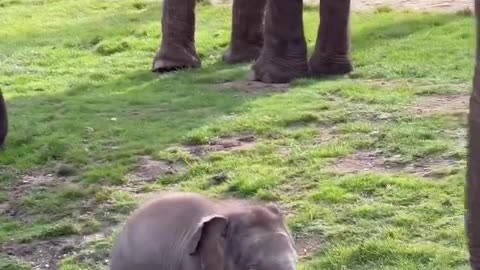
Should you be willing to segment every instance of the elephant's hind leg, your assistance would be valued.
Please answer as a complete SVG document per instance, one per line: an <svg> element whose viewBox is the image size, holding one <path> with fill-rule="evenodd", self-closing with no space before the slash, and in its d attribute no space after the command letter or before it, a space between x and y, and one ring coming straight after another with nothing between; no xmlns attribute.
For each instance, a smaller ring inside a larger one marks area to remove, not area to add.
<svg viewBox="0 0 480 270"><path fill-rule="evenodd" d="M320 15L321 19L315 49L309 63L312 75L342 75L351 72L353 68L349 55L350 40L349 36L350 0L320 0Z"/></svg>
<svg viewBox="0 0 480 270"><path fill-rule="evenodd" d="M268 0L266 13L264 33L264 46L259 57L253 67L253 74L254 80L270 83L284 83L296 78L306 75L308 71L307 58L307 50L303 27L303 0Z"/></svg>
<svg viewBox="0 0 480 270"><path fill-rule="evenodd" d="M232 27L231 42L230 46L223 56L224 61L232 64L250 62L257 59L263 46L263 25L266 1L267 0L234 0L232 10Z"/></svg>
<svg viewBox="0 0 480 270"><path fill-rule="evenodd" d="M163 6L162 29L162 40L160 49L154 59L152 66L152 71L157 72L167 72L180 69L191 68L197 68L201 67L201 61L196 52L195 43L195 8L196 0L165 0Z"/></svg>

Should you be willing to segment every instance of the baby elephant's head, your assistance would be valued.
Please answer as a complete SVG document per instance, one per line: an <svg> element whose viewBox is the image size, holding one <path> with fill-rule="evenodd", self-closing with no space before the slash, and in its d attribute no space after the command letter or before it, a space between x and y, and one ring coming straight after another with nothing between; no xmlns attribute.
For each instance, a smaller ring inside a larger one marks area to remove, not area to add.
<svg viewBox="0 0 480 270"><path fill-rule="evenodd" d="M205 218L198 227L190 247L190 254L199 257L202 269L223 270L296 270L297 256L292 238L288 231L284 218L280 210L272 204L264 206L249 206L225 215L217 215Z"/></svg>

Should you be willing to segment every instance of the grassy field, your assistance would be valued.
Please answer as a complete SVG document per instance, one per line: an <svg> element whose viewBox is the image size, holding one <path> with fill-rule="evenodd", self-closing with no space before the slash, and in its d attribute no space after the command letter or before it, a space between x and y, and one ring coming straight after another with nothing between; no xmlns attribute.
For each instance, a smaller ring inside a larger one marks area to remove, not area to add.
<svg viewBox="0 0 480 270"><path fill-rule="evenodd" d="M227 7L199 6L198 11L197 46L204 65L203 69L155 76L149 72L152 58L159 44L161 7L160 1L146 0L99 1L89 0L0 0L0 87L5 92L9 108L11 128L6 150L0 154L0 269L104 269L108 264L108 256L116 228L139 202L156 190L187 190L222 196L263 199L279 203L288 214L302 260L301 269L382 269L387 270L468 269L463 222L463 197L465 166L466 112L474 59L474 20L469 14L426 14L390 11L387 7L370 13L355 14L352 23L353 58L357 69L348 77L298 80L289 85L276 86L246 83L249 65L227 66L219 61L229 39L230 13ZM314 44L318 18L316 9L307 8L304 18L309 48Z"/></svg>

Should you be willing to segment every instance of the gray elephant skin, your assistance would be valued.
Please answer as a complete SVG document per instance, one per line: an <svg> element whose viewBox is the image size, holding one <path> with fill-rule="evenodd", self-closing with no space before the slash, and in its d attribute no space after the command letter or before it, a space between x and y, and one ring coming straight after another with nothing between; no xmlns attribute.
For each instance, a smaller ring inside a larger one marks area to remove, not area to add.
<svg viewBox="0 0 480 270"><path fill-rule="evenodd" d="M3 95L2 91L0 89L0 149L2 149L4 145L8 131L8 118L6 104Z"/></svg>
<svg viewBox="0 0 480 270"><path fill-rule="evenodd" d="M307 60L307 46L304 34L303 19L303 0L233 0L232 15L232 31L230 45L222 59L228 63L241 63L254 61L252 79L269 83L285 83L297 78L307 76L340 75L349 73L354 69L349 56L350 44L350 31L349 27L350 13L350 0L320 0L320 24L314 52L311 57ZM162 26L162 39L160 48L154 59L152 66L152 72L165 72L187 68L201 68L201 61L196 51L195 42L195 11L196 0L164 0Z"/></svg>
<svg viewBox="0 0 480 270"><path fill-rule="evenodd" d="M199 269L212 270L296 270L297 254L294 248L293 240L285 224L285 219L281 211L273 204L264 205L248 201L232 200L219 200L192 193L166 193L142 205L130 215L118 236L111 255L111 270L195 270Z"/></svg>
<svg viewBox="0 0 480 270"><path fill-rule="evenodd" d="M473 89L470 100L469 109L469 130L468 159L467 170L466 193L466 229L469 240L470 262L473 270L480 270L480 12L480 0L475 0L476 26L476 53L475 70L473 84Z"/></svg>

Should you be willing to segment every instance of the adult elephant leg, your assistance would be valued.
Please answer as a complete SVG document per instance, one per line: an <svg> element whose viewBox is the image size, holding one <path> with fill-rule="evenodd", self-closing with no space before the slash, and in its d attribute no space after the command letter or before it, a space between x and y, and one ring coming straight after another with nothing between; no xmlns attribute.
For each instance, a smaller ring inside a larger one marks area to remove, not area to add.
<svg viewBox="0 0 480 270"><path fill-rule="evenodd" d="M224 61L231 64L238 63L250 62L257 59L263 46L263 25L266 1L267 0L234 0L232 10L232 30L230 47L223 56Z"/></svg>
<svg viewBox="0 0 480 270"><path fill-rule="evenodd" d="M480 139L480 53L480 0L475 0L475 5L477 25L476 31L477 35L477 44L476 63L474 79L474 88L470 100L469 127L469 137L467 173L467 191L466 189L467 204L466 227L469 239L470 258L472 269L476 270L480 270Z"/></svg>
<svg viewBox="0 0 480 270"><path fill-rule="evenodd" d="M253 71L253 79L269 83L285 83L290 81L295 78L301 77L307 74L308 70L306 41L305 40L303 25L303 0L267 0L267 4L264 31L264 45L259 57L252 67Z"/></svg>
<svg viewBox="0 0 480 270"><path fill-rule="evenodd" d="M8 132L8 119L6 105L1 89L0 91L0 150L3 146Z"/></svg>
<svg viewBox="0 0 480 270"><path fill-rule="evenodd" d="M350 0L320 0L320 24L315 49L313 54L309 62L311 73L314 75L339 75L346 74L352 71L353 69L349 55L350 41L350 30L349 26L350 12Z"/></svg>
<svg viewBox="0 0 480 270"><path fill-rule="evenodd" d="M189 68L197 68L201 67L201 61L196 52L195 43L195 10L196 0L165 0L163 5L162 28L162 37L161 46L153 61L152 67L152 71L157 72L166 72L174 70Z"/></svg>

